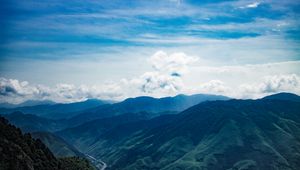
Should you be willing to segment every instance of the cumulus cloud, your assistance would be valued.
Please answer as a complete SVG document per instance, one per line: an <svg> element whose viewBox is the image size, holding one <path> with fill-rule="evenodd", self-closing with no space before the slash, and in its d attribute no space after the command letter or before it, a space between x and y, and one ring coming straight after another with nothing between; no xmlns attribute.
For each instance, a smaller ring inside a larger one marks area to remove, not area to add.
<svg viewBox="0 0 300 170"><path fill-rule="evenodd" d="M196 88L189 91L188 93L202 93L219 94L224 95L235 98L260 98L264 96L273 94L281 92L289 92L297 94L300 94L300 77L296 74L280 74L278 75L267 76L263 77L262 81L258 81L255 83L239 84L233 85L229 85L224 82L220 80L212 80L201 84Z"/></svg>
<svg viewBox="0 0 300 170"><path fill-rule="evenodd" d="M210 93L222 94L227 93L230 89L230 88L226 86L226 85L223 81L217 80L212 80L206 83L202 83L204 84L200 85L200 89L199 90L203 92Z"/></svg>
<svg viewBox="0 0 300 170"><path fill-rule="evenodd" d="M0 78L0 100L4 102L15 103L19 103L28 100L52 100L58 102L71 102L83 100L89 98L94 98L111 99L116 98L120 95L112 85L102 86L87 86L85 85L77 86L70 84L58 84L54 87L50 87L42 85L36 85L27 83L29 82L10 79Z"/></svg>
<svg viewBox="0 0 300 170"><path fill-rule="evenodd" d="M141 88L142 92L149 93L151 93L155 91L156 90L163 90L171 92L175 92L180 90L182 88L183 84L181 78L173 75L174 74L168 75L161 74L158 72L148 72L141 76L141 78L143 81L141 85Z"/></svg>
<svg viewBox="0 0 300 170"><path fill-rule="evenodd" d="M162 51L159 51L152 55L149 60L153 68L157 71L162 73L167 74L173 75L180 76L187 72L188 71L187 66L192 63L198 60L196 59L198 58L188 56L184 53L174 53L169 55L166 53Z"/></svg>
<svg viewBox="0 0 300 170"><path fill-rule="evenodd" d="M182 91L184 84L182 78L188 71L188 66L198 59L194 57L188 56L184 53L173 53L169 55L163 51L158 51L148 59L149 62L154 70L154 71L147 72L138 77L130 79L123 79L122 81L125 86L131 92L126 96L130 96L130 94L145 95L150 95L160 97L158 96L172 95L176 94Z"/></svg>
<svg viewBox="0 0 300 170"><path fill-rule="evenodd" d="M291 92L299 94L300 92L300 78L298 75L294 74L288 74L284 75L280 75L266 76L263 81L264 82L253 84L243 84L239 86L239 90L241 94L248 95L256 97L260 97L266 95L274 93L282 92L286 91L287 92Z"/></svg>
<svg viewBox="0 0 300 170"><path fill-rule="evenodd" d="M22 99L27 99L36 98L34 97L42 98L46 96L49 96L49 89L45 87L40 85L34 86L28 85L30 84L26 81L21 81L14 79L10 79L0 78L0 97L1 101L5 101L12 102L16 101L17 102L24 100Z"/></svg>
<svg viewBox="0 0 300 170"><path fill-rule="evenodd" d="M225 95L236 98L260 98L264 96L276 93L283 92L289 92L297 94L300 94L300 77L296 74L281 74L279 75L265 76L260 82L243 84L238 84L235 86L229 86L224 82L220 80L212 80L205 83L200 84L198 88L193 90L193 93L208 93Z"/></svg>
<svg viewBox="0 0 300 170"><path fill-rule="evenodd" d="M278 75L267 77L266 78L264 82L261 86L260 88L262 92L269 93L271 93L281 91L298 91L300 88L300 79L296 74L292 74L290 75Z"/></svg>

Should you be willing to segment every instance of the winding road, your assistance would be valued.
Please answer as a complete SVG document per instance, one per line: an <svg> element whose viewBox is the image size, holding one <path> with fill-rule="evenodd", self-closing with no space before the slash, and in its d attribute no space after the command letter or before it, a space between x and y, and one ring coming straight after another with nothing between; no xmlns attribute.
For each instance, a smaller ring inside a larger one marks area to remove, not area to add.
<svg viewBox="0 0 300 170"><path fill-rule="evenodd" d="M97 159L90 155L86 154L85 154L90 161L95 165L98 170L105 170L107 166L107 164L101 160L99 159Z"/></svg>

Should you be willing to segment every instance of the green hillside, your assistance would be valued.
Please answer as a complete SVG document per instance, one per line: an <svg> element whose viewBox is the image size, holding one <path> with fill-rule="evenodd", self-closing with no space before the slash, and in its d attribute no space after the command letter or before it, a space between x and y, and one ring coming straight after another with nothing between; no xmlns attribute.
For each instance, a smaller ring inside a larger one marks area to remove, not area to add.
<svg viewBox="0 0 300 170"><path fill-rule="evenodd" d="M167 170L180 169L206 169L210 170L231 169L264 169L295 170L300 167L300 103L291 101L277 100L232 100L228 101L223 101L205 102L190 108L178 115L172 115L171 121L166 121L160 117L152 119L120 125L99 136L95 139L93 144L83 147L84 151L106 162L110 169L163 169Z"/></svg>

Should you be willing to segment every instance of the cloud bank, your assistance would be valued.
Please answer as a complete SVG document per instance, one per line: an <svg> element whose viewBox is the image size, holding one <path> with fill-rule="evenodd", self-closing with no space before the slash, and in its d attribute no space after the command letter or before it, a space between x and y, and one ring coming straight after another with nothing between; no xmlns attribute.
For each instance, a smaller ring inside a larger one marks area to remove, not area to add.
<svg viewBox="0 0 300 170"><path fill-rule="evenodd" d="M13 79L0 78L0 100L4 102L15 103L19 103L28 100L52 100L58 102L71 102L84 100L88 98L94 98L114 100L122 100L129 97L144 96L151 96L156 97L171 96L182 93L188 94L201 93L219 94L239 98L258 98L262 96L284 91L300 94L300 77L296 74L277 74L263 77L263 79L259 82L244 84L238 84L234 87L219 79L213 79L206 82L199 83L198 87L190 87L184 84L185 77L190 73L190 68L194 62L197 62L198 58L189 56L184 53L174 53L168 54L163 51L158 51L147 59L153 70L150 70L136 77L130 78L124 78L119 81L111 83L107 83L100 85L88 86L90 85L81 85L77 86L72 84L61 83L52 87L38 84L31 84L26 81L21 81ZM218 72L218 70L207 70L210 72ZM233 70L227 70L231 75ZM205 66L203 69L207 69ZM224 68L219 69L224 70Z"/></svg>

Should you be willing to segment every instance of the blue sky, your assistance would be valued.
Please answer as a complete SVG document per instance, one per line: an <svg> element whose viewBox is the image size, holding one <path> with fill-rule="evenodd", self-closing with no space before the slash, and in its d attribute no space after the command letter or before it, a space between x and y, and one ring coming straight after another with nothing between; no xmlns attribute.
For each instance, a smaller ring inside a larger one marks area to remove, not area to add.
<svg viewBox="0 0 300 170"><path fill-rule="evenodd" d="M77 100L88 97L111 98L120 99L140 95L162 96L183 93L219 93L235 97L257 97L270 92L285 91L299 92L298 84L300 71L300 33L300 4L298 0L275 1L271 0L259 1L240 0L236 1L154 0L150 1L136 0L60 1L4 0L0 8L0 36L0 71L3 100L15 102L30 98L45 98L45 96L29 93L26 99L21 97L27 91L37 87L38 94L45 92L36 86L42 86L54 93L58 93L61 84L72 86L74 95L70 100ZM171 72L157 68L152 59L158 56L164 59L159 60L166 68L173 67ZM265 83L270 81L276 83L272 90L266 91ZM12 86L18 94L6 94L6 86ZM63 93L49 99L65 101ZM77 91L84 86L86 92L78 96ZM175 68L181 71L184 66L184 74L178 76ZM28 82L25 86L20 85L19 90L16 84L23 82ZM255 92L255 86L265 86ZM237 88L241 89L237 94L232 91ZM135 87L124 92L127 86ZM99 92L94 95L91 89ZM257 94L250 96L246 93ZM150 87L146 91L143 87ZM108 90L112 94L106 94ZM293 81L292 85L287 83Z"/></svg>

